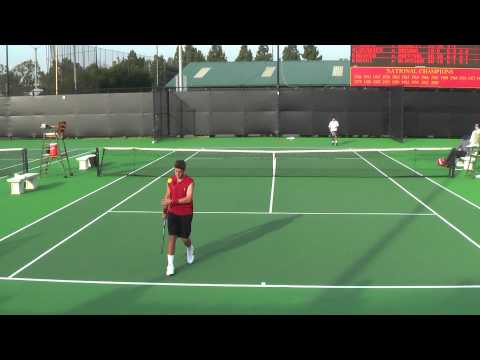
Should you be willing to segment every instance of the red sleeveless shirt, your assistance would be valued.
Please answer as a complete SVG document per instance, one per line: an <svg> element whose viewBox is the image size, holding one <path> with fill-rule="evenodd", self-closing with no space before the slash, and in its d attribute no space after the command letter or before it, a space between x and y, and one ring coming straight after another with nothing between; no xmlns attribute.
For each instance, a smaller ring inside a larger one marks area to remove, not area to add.
<svg viewBox="0 0 480 360"><path fill-rule="evenodd" d="M168 185L170 192L171 200L176 201L186 196L189 185L193 183L193 179L186 175L185 175L180 183L175 175L170 178L172 181ZM187 204L171 204L168 211L173 214L182 216L187 215L193 215L193 198L192 202Z"/></svg>

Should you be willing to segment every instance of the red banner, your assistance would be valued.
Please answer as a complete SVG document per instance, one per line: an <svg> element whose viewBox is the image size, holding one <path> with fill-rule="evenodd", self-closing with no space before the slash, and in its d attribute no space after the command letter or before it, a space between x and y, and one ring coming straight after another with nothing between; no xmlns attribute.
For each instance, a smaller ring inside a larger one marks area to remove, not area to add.
<svg viewBox="0 0 480 360"><path fill-rule="evenodd" d="M351 86L372 87L392 87L396 86L407 87L432 88L480 88L480 68L449 68L427 67L361 67L353 66L350 70L350 82Z"/></svg>

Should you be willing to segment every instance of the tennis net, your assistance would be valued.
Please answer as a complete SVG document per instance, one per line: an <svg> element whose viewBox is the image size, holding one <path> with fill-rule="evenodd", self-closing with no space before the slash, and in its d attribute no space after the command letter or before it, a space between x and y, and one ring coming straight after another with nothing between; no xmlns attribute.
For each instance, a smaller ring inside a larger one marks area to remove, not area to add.
<svg viewBox="0 0 480 360"><path fill-rule="evenodd" d="M27 150L24 148L0 148L0 177L5 177L11 175L15 173L28 173L28 167Z"/></svg>
<svg viewBox="0 0 480 360"><path fill-rule="evenodd" d="M182 159L187 161L187 173L194 177L356 177L433 177L448 176L448 169L437 165L437 158L446 157L450 148L415 148L304 150L289 150L273 151L251 150L147 148L125 147L105 147L100 155L100 163L98 169L98 176L157 176L172 174L174 161Z"/></svg>

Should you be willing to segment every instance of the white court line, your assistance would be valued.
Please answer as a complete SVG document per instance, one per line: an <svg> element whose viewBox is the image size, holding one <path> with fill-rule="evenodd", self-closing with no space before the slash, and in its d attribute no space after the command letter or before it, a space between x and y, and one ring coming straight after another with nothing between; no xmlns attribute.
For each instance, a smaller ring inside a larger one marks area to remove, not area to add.
<svg viewBox="0 0 480 360"><path fill-rule="evenodd" d="M462 231L452 224L447 220L414 195L410 192L404 187L396 181L390 177L366 159L356 152L354 153L361 158L385 177L413 198L430 211L450 227L461 235L475 246L480 249L480 245L472 239Z"/></svg>
<svg viewBox="0 0 480 360"><path fill-rule="evenodd" d="M106 188L123 179L127 177L128 175L125 175L83 196L54 211L48 214L25 226L7 235L0 239L0 243L1 242L32 226L65 209L105 188ZM133 171L129 173L129 175L136 172L153 163L160 160L173 153L173 151Z"/></svg>
<svg viewBox="0 0 480 360"><path fill-rule="evenodd" d="M274 152L272 155L272 165L273 169L272 176L272 182L270 199L269 208L269 213L272 213L273 206L274 190L275 186L276 168L276 157Z"/></svg>
<svg viewBox="0 0 480 360"><path fill-rule="evenodd" d="M79 154L73 155L73 157L71 158L76 158L86 154L91 153L91 151L86 151L88 152L84 152ZM41 167L41 165L31 168L29 168L29 172L31 170L37 169ZM53 164L60 162L62 160L58 160L51 162L50 165Z"/></svg>
<svg viewBox="0 0 480 360"><path fill-rule="evenodd" d="M382 152L379 152L383 155L401 165L420 176L424 177L426 179L432 183L453 195L464 201L470 205L480 210L480 206L472 202L451 190L445 187L439 183L428 177L426 177L421 173L411 168L398 160L395 159L389 156ZM458 171L458 169L455 170Z"/></svg>
<svg viewBox="0 0 480 360"><path fill-rule="evenodd" d="M194 214L231 214L254 215L369 215L392 216L436 216L432 213L385 213L365 212L361 213L357 212L236 212L214 211L194 211ZM110 211L110 213L123 213L156 214L160 214L164 211L152 211L130 210L116 210L114 211Z"/></svg>
<svg viewBox="0 0 480 360"><path fill-rule="evenodd" d="M79 154L74 155L71 157L75 158L81 156L90 152L90 151ZM13 167L21 165L21 163L5 168L0 169L1 170L7 169ZM29 164L40 160L41 159L37 159L33 160L29 160L28 162ZM31 168L29 166L29 171L32 170L33 170L38 168L42 166L38 166ZM0 176L0 180L8 177L10 175L6 175L1 177ZM57 160L52 162L50 163L52 164L57 163L61 160ZM69 152L73 152L77 150L78 149L74 149Z"/></svg>
<svg viewBox="0 0 480 360"><path fill-rule="evenodd" d="M315 285L279 284L251 284L205 283L176 283L154 282L113 281L78 280L35 278L14 278L0 277L0 281L18 281L29 282L52 283L84 284L99 285L112 285L143 286L158 286L181 287L198 287L243 288L279 288L302 289L388 289L450 289L471 288L475 289L480 288L480 285L392 285Z"/></svg>
<svg viewBox="0 0 480 360"><path fill-rule="evenodd" d="M24 164L21 162L4 168L0 168L0 170L4 170L7 169ZM42 159L38 158L33 160L30 160L26 161L30 164L31 163L36 162L41 160ZM82 149L71 149L70 152L75 152ZM81 156L79 155L73 155L76 156Z"/></svg>
<svg viewBox="0 0 480 360"><path fill-rule="evenodd" d="M74 155L73 156L72 158L76 158L86 154L91 152L89 151L86 152ZM41 167L41 165L31 168L29 166L29 171L32 170L37 169ZM50 165L54 164L59 162L61 160L58 160L51 162ZM11 175L8 175L0 177L0 180L6 178Z"/></svg>
<svg viewBox="0 0 480 360"><path fill-rule="evenodd" d="M8 277L12 278L33 264L64 243L97 221L102 218L110 212L127 201L134 196L139 193L152 184L157 181L165 175L169 173L174 168L170 168L170 169L154 179L145 185L135 192L131 194L108 210L103 213L85 225L80 228L58 243L44 252L40 255L16 271ZM188 158L184 160L187 161L198 153L195 153Z"/></svg>

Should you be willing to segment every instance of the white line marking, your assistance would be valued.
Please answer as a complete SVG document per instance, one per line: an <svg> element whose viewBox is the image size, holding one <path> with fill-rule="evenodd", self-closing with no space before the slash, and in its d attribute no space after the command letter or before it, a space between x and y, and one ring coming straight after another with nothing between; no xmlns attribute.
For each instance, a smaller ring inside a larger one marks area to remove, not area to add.
<svg viewBox="0 0 480 360"><path fill-rule="evenodd" d="M16 163L13 165L2 168L0 168L0 171L16 167L21 166L24 164L22 163Z"/></svg>
<svg viewBox="0 0 480 360"><path fill-rule="evenodd" d="M161 151L169 151L174 150L177 152L187 152L212 153L216 152L223 153L241 153L248 154L246 153L261 154L270 154L274 151L277 155L290 154L299 154L306 153L310 154L325 153L352 153L360 151L363 152L376 152L385 151L385 148L381 149L377 148L358 148L354 149L350 148L340 149L331 149L309 150L281 150L277 151L257 150L235 150L223 148L153 148L131 147L103 147L107 150L126 151L138 150L143 151L152 151L156 152ZM388 151L404 152L407 151L432 151L430 150L446 151L452 149L444 147L445 148L389 148Z"/></svg>
<svg viewBox="0 0 480 360"><path fill-rule="evenodd" d="M238 284L216 283L176 283L154 282L113 281L78 280L30 278L14 278L0 277L0 281L19 281L30 282L53 283L85 284L100 285L116 285L139 286L160 286L183 287L205 287L238 288L275 288L320 289L407 289L448 289L471 288L480 288L480 285L472 284L474 285L324 285L270 284Z"/></svg>
<svg viewBox="0 0 480 360"><path fill-rule="evenodd" d="M9 277L12 278L39 260L58 247L97 221L102 218L110 212L127 201L134 196L139 193L152 184L157 181L165 175L169 173L173 168L172 168L167 171L153 180L148 183L135 192L131 194L108 210L103 213L85 225L80 228L58 243L49 249L44 252L40 255L10 275ZM196 153L184 160L188 161L192 157L198 153Z"/></svg>
<svg viewBox="0 0 480 360"><path fill-rule="evenodd" d="M90 153L90 151L82 153L74 155L73 154L73 158L75 158L79 157L88 153ZM29 172L31 170L37 169L41 167L41 164L40 166L32 167L34 168L29 168ZM53 164L57 163L61 160L58 160L51 162L50 165ZM4 178L6 178L10 175L8 175L0 177L0 180ZM37 159L33 161L30 162L32 162L37 161L41 159Z"/></svg>
<svg viewBox="0 0 480 360"><path fill-rule="evenodd" d="M390 177L366 159L356 152L354 153L361 158L379 172L385 177L417 201L434 214L450 227L461 235L475 246L480 249L480 245L473 240L467 235L462 231L452 224L430 207L411 193L399 183Z"/></svg>
<svg viewBox="0 0 480 360"><path fill-rule="evenodd" d="M101 190L102 190L127 177L127 174L93 191L87 194L52 212L23 227L7 235L0 239L0 243L1 242L32 226L63 210L88 197L96 193ZM128 174L131 174L142 169L144 167L148 166L154 162L160 160L169 155L173 153L173 151L157 159Z"/></svg>
<svg viewBox="0 0 480 360"><path fill-rule="evenodd" d="M11 168L17 167L21 165L23 165L23 163L17 163L15 164L4 168L0 168L0 172L1 170L5 170ZM29 166L31 163L36 162L40 160L40 157L39 159L29 160L28 161ZM87 153L81 153L83 154L74 155L74 157L77 157ZM69 152L74 152L78 149L74 149ZM9 177L7 176L9 175L0 177L0 179L4 178L5 177ZM39 168L37 167L33 168L31 169L34 169ZM54 161L57 162L59 161ZM53 161L52 163L54 163Z"/></svg>
<svg viewBox="0 0 480 360"><path fill-rule="evenodd" d="M20 162L8 167L2 168L0 168L0 170L3 170L17 166L19 166L23 164L24 163ZM39 157L38 159L30 160L27 161L29 164L35 162L42 160ZM75 152L81 149L71 149L70 152ZM9 159L1 159L4 160L11 160ZM17 161L16 159L15 161Z"/></svg>
<svg viewBox="0 0 480 360"><path fill-rule="evenodd" d="M393 158L387 155L382 152L380 152L381 154L394 161L408 169L413 172L423 177L432 183L438 186L444 190L464 201L470 205L480 210L480 206L472 202L458 194L449 189L445 187L439 183L428 177L426 177L421 173L411 168L400 161ZM456 169L457 172L460 169Z"/></svg>
<svg viewBox="0 0 480 360"><path fill-rule="evenodd" d="M274 152L272 155L272 165L273 169L272 176L272 181L271 192L269 208L269 213L272 213L273 206L274 190L275 186L276 168L276 157Z"/></svg>
<svg viewBox="0 0 480 360"><path fill-rule="evenodd" d="M361 213L357 212L242 212L208 211L194 211L194 214L233 214L256 215L364 215L397 216L436 216L432 213L385 213L365 212ZM110 213L128 213L151 214L160 214L164 211L152 211L130 210L116 210L114 211L110 211Z"/></svg>
<svg viewBox="0 0 480 360"><path fill-rule="evenodd" d="M73 158L76 158L86 154L91 153L91 151L86 151L88 152L84 152L79 154L74 155ZM56 163L60 162L62 160L54 160L56 161L52 161L49 165L49 166ZM31 170L37 169L41 167L41 165L31 168L29 168L29 172Z"/></svg>

